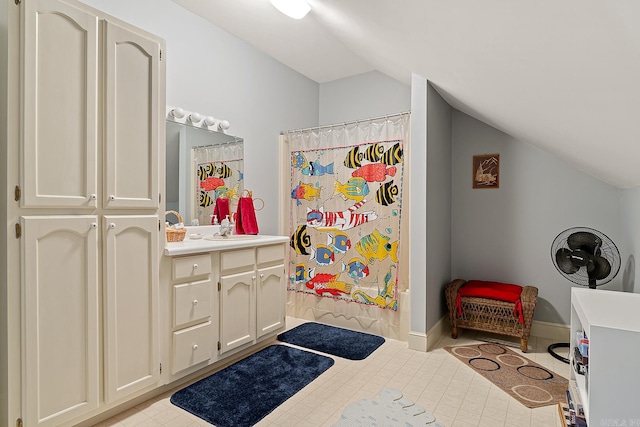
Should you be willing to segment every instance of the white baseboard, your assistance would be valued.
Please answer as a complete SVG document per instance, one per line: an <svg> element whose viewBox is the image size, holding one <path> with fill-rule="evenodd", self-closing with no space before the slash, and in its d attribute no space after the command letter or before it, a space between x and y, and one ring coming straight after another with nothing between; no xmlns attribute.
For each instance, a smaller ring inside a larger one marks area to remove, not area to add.
<svg viewBox="0 0 640 427"><path fill-rule="evenodd" d="M532 323L531 336L542 338L546 338L560 342L570 342L570 325L559 324L555 323L534 320Z"/></svg>
<svg viewBox="0 0 640 427"><path fill-rule="evenodd" d="M427 352L427 335L423 333L411 331L410 330L408 338L408 348L414 350L423 352Z"/></svg>
<svg viewBox="0 0 640 427"><path fill-rule="evenodd" d="M423 333L413 331L409 332L408 347L413 350L425 352L432 350L441 340L446 335L450 333L450 328L446 314L425 334Z"/></svg>

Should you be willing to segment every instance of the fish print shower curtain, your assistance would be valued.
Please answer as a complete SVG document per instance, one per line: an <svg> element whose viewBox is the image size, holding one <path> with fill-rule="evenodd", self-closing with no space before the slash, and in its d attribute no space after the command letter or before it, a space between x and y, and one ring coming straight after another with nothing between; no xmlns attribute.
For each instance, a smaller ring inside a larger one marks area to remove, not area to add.
<svg viewBox="0 0 640 427"><path fill-rule="evenodd" d="M195 216L201 225L212 224L215 204L218 198L226 198L229 202L231 212L235 212L234 208L243 190L244 167L243 162L243 143L228 143L202 147L194 147L192 151L193 191L193 198L195 206ZM216 218L220 221L225 218Z"/></svg>
<svg viewBox="0 0 640 427"><path fill-rule="evenodd" d="M409 113L381 119L284 134L291 155L290 246L290 275L287 290L376 306L385 309L397 310L397 286L400 261L398 254L402 213L402 194L406 156L405 147L408 136Z"/></svg>

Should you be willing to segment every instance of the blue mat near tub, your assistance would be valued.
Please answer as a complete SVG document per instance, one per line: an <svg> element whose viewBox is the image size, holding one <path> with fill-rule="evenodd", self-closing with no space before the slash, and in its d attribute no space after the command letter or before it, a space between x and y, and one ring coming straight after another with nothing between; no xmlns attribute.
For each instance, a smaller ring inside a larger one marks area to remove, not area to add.
<svg viewBox="0 0 640 427"><path fill-rule="evenodd" d="M279 335L277 339L283 342L340 357L352 360L363 360L385 342L384 338L379 336L312 322L308 322L300 325Z"/></svg>
<svg viewBox="0 0 640 427"><path fill-rule="evenodd" d="M283 345L272 345L173 394L170 399L173 404L218 427L236 427L251 426L255 424L333 365L335 361L328 357Z"/></svg>

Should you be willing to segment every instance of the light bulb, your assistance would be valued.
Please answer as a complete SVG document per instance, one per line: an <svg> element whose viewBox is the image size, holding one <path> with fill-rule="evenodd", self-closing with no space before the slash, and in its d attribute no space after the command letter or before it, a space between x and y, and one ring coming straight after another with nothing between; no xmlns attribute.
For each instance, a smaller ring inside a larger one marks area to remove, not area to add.
<svg viewBox="0 0 640 427"><path fill-rule="evenodd" d="M223 131L229 129L230 125L230 124L227 120L223 120L218 124L218 128Z"/></svg>
<svg viewBox="0 0 640 427"><path fill-rule="evenodd" d="M306 0L270 0L272 5L278 9L282 13L294 19L302 19L311 9L309 5Z"/></svg>
<svg viewBox="0 0 640 427"><path fill-rule="evenodd" d="M207 126L213 126L215 123L215 119L211 116L207 116L204 120L204 124Z"/></svg>
<svg viewBox="0 0 640 427"><path fill-rule="evenodd" d="M175 108L171 110L171 115L175 118L180 119L184 117L185 113L183 109L181 108Z"/></svg>
<svg viewBox="0 0 640 427"><path fill-rule="evenodd" d="M199 122L202 120L202 116L198 113L196 112L194 112L189 115L189 121L194 124Z"/></svg>

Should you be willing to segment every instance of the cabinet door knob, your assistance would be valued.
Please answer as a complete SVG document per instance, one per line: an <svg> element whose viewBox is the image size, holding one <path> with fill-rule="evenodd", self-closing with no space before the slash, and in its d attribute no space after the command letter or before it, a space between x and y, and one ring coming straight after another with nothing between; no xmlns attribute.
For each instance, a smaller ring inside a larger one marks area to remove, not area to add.
<svg viewBox="0 0 640 427"><path fill-rule="evenodd" d="M97 223L91 223L90 227L92 228L90 229L96 229L97 227Z"/></svg>
<svg viewBox="0 0 640 427"><path fill-rule="evenodd" d="M198 268L198 264L193 264L193 269L197 269Z"/></svg>
<svg viewBox="0 0 640 427"><path fill-rule="evenodd" d="M97 194L93 193L91 194L90 194L89 198L92 200L97 200Z"/></svg>
<svg viewBox="0 0 640 427"><path fill-rule="evenodd" d="M115 195L109 195L109 199L110 201L114 201L116 199Z"/></svg>
<svg viewBox="0 0 640 427"><path fill-rule="evenodd" d="M263 279L264 278L264 274L260 274L260 278Z"/></svg>
<svg viewBox="0 0 640 427"><path fill-rule="evenodd" d="M192 347L194 351L198 349L198 345L196 344L194 344L193 347Z"/></svg>
<svg viewBox="0 0 640 427"><path fill-rule="evenodd" d="M193 300L193 305L197 305L198 304L198 300L196 299Z"/></svg>
<svg viewBox="0 0 640 427"><path fill-rule="evenodd" d="M116 224L114 223L109 223L109 227L110 229L114 229L116 228Z"/></svg>

